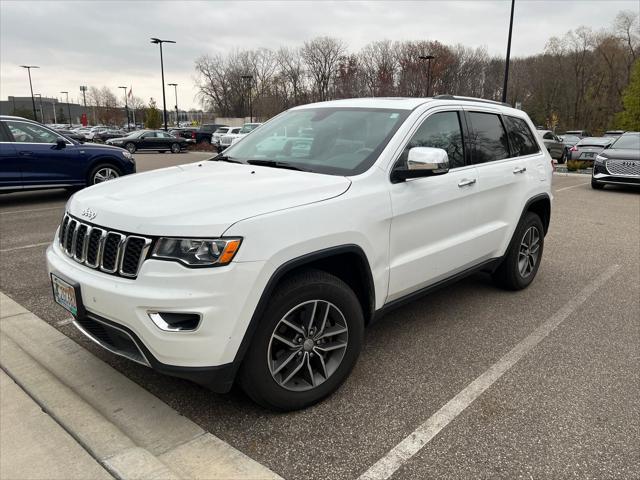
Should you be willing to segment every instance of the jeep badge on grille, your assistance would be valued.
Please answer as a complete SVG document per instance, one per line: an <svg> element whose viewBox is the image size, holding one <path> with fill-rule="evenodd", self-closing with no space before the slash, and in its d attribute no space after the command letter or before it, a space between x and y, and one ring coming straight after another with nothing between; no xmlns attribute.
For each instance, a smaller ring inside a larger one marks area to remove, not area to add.
<svg viewBox="0 0 640 480"><path fill-rule="evenodd" d="M82 216L88 218L89 220L93 220L97 215L98 214L89 208L85 208L81 213Z"/></svg>

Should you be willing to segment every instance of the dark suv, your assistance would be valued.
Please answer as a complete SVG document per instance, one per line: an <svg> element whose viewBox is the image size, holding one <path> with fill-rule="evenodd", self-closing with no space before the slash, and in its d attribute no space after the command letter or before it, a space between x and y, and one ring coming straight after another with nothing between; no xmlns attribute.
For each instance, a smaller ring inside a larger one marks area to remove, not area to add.
<svg viewBox="0 0 640 480"><path fill-rule="evenodd" d="M225 127L228 125L218 124L202 124L200 128L193 133L193 138L197 144L202 142L207 143L211 143L212 134L220 127Z"/></svg>
<svg viewBox="0 0 640 480"><path fill-rule="evenodd" d="M55 188L77 188L102 182L136 172L136 165L133 156L127 151L117 147L89 144L82 144L62 134L39 123L19 117L7 116L0 116L0 192Z"/></svg>

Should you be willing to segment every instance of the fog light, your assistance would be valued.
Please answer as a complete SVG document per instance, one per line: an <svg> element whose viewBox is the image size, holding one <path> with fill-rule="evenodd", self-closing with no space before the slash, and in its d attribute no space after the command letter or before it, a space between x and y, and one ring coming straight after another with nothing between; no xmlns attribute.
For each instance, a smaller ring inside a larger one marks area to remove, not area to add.
<svg viewBox="0 0 640 480"><path fill-rule="evenodd" d="M164 331L175 332L193 331L197 329L201 320L201 315L196 313L157 312L148 312L149 317L157 327Z"/></svg>

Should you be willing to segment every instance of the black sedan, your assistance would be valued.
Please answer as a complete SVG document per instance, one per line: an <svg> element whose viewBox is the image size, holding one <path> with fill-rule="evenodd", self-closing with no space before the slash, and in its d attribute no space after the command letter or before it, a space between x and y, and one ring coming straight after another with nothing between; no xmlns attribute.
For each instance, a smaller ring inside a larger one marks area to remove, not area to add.
<svg viewBox="0 0 640 480"><path fill-rule="evenodd" d="M55 131L66 137L76 141L83 144L86 139L85 138L83 134L79 133L71 130L65 129L56 129Z"/></svg>
<svg viewBox="0 0 640 480"><path fill-rule="evenodd" d="M595 189L602 189L607 184L629 185L633 186L640 187L640 132L627 132L622 135L612 144L610 148L605 149L596 156L592 173L591 185Z"/></svg>
<svg viewBox="0 0 640 480"><path fill-rule="evenodd" d="M113 145L125 148L132 153L138 150L149 150L158 151L162 153L169 151L173 153L179 153L187 147L187 143L186 139L173 136L167 132L160 130L144 130L134 132L125 137L109 139L105 144Z"/></svg>

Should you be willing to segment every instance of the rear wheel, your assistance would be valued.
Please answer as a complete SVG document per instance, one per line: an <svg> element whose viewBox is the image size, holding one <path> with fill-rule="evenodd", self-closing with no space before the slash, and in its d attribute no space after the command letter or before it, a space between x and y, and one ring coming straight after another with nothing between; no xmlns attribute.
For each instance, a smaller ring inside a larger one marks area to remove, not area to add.
<svg viewBox="0 0 640 480"><path fill-rule="evenodd" d="M301 409L316 403L336 390L349 374L358 357L363 339L364 323L361 306L355 294L348 285L338 278L323 271L311 270L291 277L278 286L261 320L243 363L239 377L243 389L254 401L267 408L282 411Z"/></svg>
<svg viewBox="0 0 640 480"><path fill-rule="evenodd" d="M136 145L130 142L126 144L124 146L129 152L133 154L136 150Z"/></svg>
<svg viewBox="0 0 640 480"><path fill-rule="evenodd" d="M176 153L180 153L181 151L181 149L180 144L176 143L173 143L171 146L171 152L175 154Z"/></svg>
<svg viewBox="0 0 640 480"><path fill-rule="evenodd" d="M108 164L104 164L98 166L93 169L89 176L88 181L89 185L93 185L115 179L120 177L121 173L119 169L112 165Z"/></svg>
<svg viewBox="0 0 640 480"><path fill-rule="evenodd" d="M567 156L567 149L563 149L562 153L558 161L559 164L563 164L566 162Z"/></svg>
<svg viewBox="0 0 640 480"><path fill-rule="evenodd" d="M603 184L592 178L591 181L591 186L593 189L600 190L604 188L604 184Z"/></svg>
<svg viewBox="0 0 640 480"><path fill-rule="evenodd" d="M518 290L526 288L535 278L542 258L544 243L544 228L540 217L532 212L527 212L523 220L515 231L511 244L503 261L493 274L494 281L503 288L511 290Z"/></svg>

